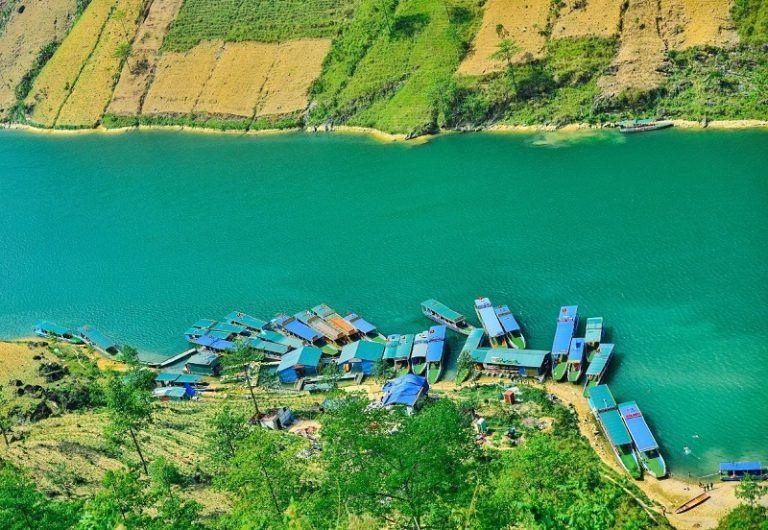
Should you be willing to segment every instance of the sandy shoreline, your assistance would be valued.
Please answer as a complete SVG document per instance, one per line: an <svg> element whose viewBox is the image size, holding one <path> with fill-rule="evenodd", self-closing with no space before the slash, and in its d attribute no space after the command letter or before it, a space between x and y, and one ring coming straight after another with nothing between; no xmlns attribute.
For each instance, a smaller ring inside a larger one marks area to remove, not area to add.
<svg viewBox="0 0 768 530"><path fill-rule="evenodd" d="M112 134L120 134L133 131L172 131L199 134L247 136L267 136L300 132L323 134L348 134L369 136L377 140L388 143L393 142L423 143L435 137L464 132L509 133L523 133L558 132L569 133L587 130L592 131L616 129L612 124L598 124L576 123L563 126L543 125L515 125L497 124L471 131L442 130L437 133L410 138L404 134L387 132L372 128L340 125L328 130L311 127L301 128L249 130L226 130L178 125L141 125L128 127L112 128L99 127L90 129L52 129L35 127L30 125L13 123L15 124L2 124L2 128L10 130L23 130L38 134L59 135ZM714 120L709 122L706 128L701 126L701 122L688 120L671 120L676 128L687 129L714 130L760 128L768 128L768 120L755 120Z"/></svg>

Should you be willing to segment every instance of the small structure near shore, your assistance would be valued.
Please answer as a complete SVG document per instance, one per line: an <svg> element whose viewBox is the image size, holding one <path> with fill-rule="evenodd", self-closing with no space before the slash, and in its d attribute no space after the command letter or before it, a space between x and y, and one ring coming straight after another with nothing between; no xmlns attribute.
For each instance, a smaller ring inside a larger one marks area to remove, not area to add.
<svg viewBox="0 0 768 530"><path fill-rule="evenodd" d="M391 407L395 405L402 405L406 406L409 412L417 408L426 397L429 389L429 385L425 377L418 376L413 374L406 374L388 382L382 387L383 394L381 401L382 406L387 407Z"/></svg>
<svg viewBox="0 0 768 530"><path fill-rule="evenodd" d="M336 362L345 372L360 372L366 375L372 374L377 363L381 361L384 351L385 345L374 342L361 340L348 344L344 346L339 357Z"/></svg>
<svg viewBox="0 0 768 530"><path fill-rule="evenodd" d="M290 352L283 356L276 370L279 378L282 383L291 383L295 382L300 378L317 374L318 368L322 354L322 350L312 347L306 346Z"/></svg>
<svg viewBox="0 0 768 530"><path fill-rule="evenodd" d="M190 374L205 375L218 375L220 371L220 356L214 353L204 352L199 352L188 358L184 366L185 371Z"/></svg>
<svg viewBox="0 0 768 530"><path fill-rule="evenodd" d="M470 356L476 365L476 369L494 374L508 375L514 377L532 377L543 379L548 371L550 360L550 352L541 350L524 350L508 348L480 348L472 351Z"/></svg>

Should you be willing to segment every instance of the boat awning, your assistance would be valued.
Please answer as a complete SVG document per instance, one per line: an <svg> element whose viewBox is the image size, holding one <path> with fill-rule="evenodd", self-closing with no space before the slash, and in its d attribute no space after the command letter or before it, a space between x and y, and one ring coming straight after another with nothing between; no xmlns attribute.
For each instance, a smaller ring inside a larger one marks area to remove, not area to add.
<svg viewBox="0 0 768 530"><path fill-rule="evenodd" d="M227 323L225 322L220 322L214 326L213 331L225 332L229 334L240 334L248 330L246 327L238 324Z"/></svg>
<svg viewBox="0 0 768 530"><path fill-rule="evenodd" d="M402 336L395 355L395 359L407 359L411 354L415 337L413 334L407 334Z"/></svg>
<svg viewBox="0 0 768 530"><path fill-rule="evenodd" d="M292 351L283 356L276 370L280 372L298 365L316 367L318 366L323 352L317 348L304 346L304 347Z"/></svg>
<svg viewBox="0 0 768 530"><path fill-rule="evenodd" d="M504 334L504 331L489 300L486 298L475 300L478 316L487 334L492 338L498 337Z"/></svg>
<svg viewBox="0 0 768 530"><path fill-rule="evenodd" d="M589 391L589 404L592 410L597 411L602 411L616 408L617 404L608 386L609 385L597 385Z"/></svg>
<svg viewBox="0 0 768 530"><path fill-rule="evenodd" d="M631 443L631 438L617 410L613 409L598 413L598 417L604 428L611 442L615 446L626 445Z"/></svg>
<svg viewBox="0 0 768 530"><path fill-rule="evenodd" d="M441 316L447 320L454 322L459 322L464 320L464 316L461 314L450 308L438 301L433 299L429 299L421 303L422 307L426 308L431 311Z"/></svg>
<svg viewBox="0 0 768 530"><path fill-rule="evenodd" d="M266 322L262 320L238 311L232 311L225 317L229 322L241 325L254 330L262 330L266 326Z"/></svg>
<svg viewBox="0 0 768 530"><path fill-rule="evenodd" d="M592 317L587 319L585 334L584 338L585 342L591 344L595 343L599 343L602 339L603 321L603 317Z"/></svg>
<svg viewBox="0 0 768 530"><path fill-rule="evenodd" d="M541 368L545 362L549 352L541 350L513 349L512 348L478 348L471 353L472 358L477 362L493 365L510 366L528 368Z"/></svg>
<svg viewBox="0 0 768 530"><path fill-rule="evenodd" d="M61 336L65 335L70 334L70 330L62 326L46 321L41 321L36 324L36 329L44 332L53 334Z"/></svg>
<svg viewBox="0 0 768 530"><path fill-rule="evenodd" d="M605 368L610 360L614 348L614 344L604 344L599 345L601 346L590 363L586 371L587 376L599 375Z"/></svg>
<svg viewBox="0 0 768 530"><path fill-rule="evenodd" d="M80 334L86 338L90 342L96 346L106 351L113 349L117 349L117 344L112 340L96 329L91 328L87 326L84 326L79 329Z"/></svg>
<svg viewBox="0 0 768 530"><path fill-rule="evenodd" d="M377 328L373 325L355 313L351 313L344 318L353 325L354 325L357 330L364 334L369 334L375 332Z"/></svg>
<svg viewBox="0 0 768 530"><path fill-rule="evenodd" d="M382 389L383 394L382 403L385 406L400 404L407 406L413 407L420 396L428 392L429 386L425 378L412 374L407 374L386 383Z"/></svg>
<svg viewBox="0 0 768 530"><path fill-rule="evenodd" d="M366 341L361 340L345 345L342 349L339 357L336 363L341 364L354 360L377 361L381 359L384 351L384 345L376 342Z"/></svg>
<svg viewBox="0 0 768 530"><path fill-rule="evenodd" d="M427 362L437 362L441 360L443 356L444 352L444 348L445 344L441 339L440 341L433 341L429 342L427 347L426 358Z"/></svg>
<svg viewBox="0 0 768 530"><path fill-rule="evenodd" d="M323 337L322 335L305 324L295 319L291 319L283 323L283 327L291 333L305 340L313 342Z"/></svg>
<svg viewBox="0 0 768 530"><path fill-rule="evenodd" d="M201 319L191 326L200 329L208 329L216 324L216 321L208 319Z"/></svg>
<svg viewBox="0 0 768 530"><path fill-rule="evenodd" d="M282 355L289 351L290 347L284 344L275 343L257 338L251 338L247 340L247 344L255 349L260 351Z"/></svg>
<svg viewBox="0 0 768 530"><path fill-rule="evenodd" d="M568 357L568 361L582 361L584 354L584 339L579 338L575 339L572 339L569 350Z"/></svg>
<svg viewBox="0 0 768 530"><path fill-rule="evenodd" d="M396 354L401 340L401 335L394 334L387 337L387 341L384 348L383 359L392 360L396 358Z"/></svg>
<svg viewBox="0 0 768 530"><path fill-rule="evenodd" d="M553 355L563 355L567 354L575 331L575 320L568 320L566 321L558 321L555 336L553 342L552 351Z"/></svg>
<svg viewBox="0 0 768 530"><path fill-rule="evenodd" d="M658 448L658 445L639 408L635 401L618 404L619 411L638 451L650 451Z"/></svg>
<svg viewBox="0 0 768 530"><path fill-rule="evenodd" d="M508 333L518 331L521 329L518 323L506 305L497 306L494 310L500 323L505 331Z"/></svg>
<svg viewBox="0 0 768 530"><path fill-rule="evenodd" d="M741 462L726 462L720 463L719 468L721 473L733 472L754 473L761 473L763 468L760 461L745 461Z"/></svg>
<svg viewBox="0 0 768 530"><path fill-rule="evenodd" d="M484 334L483 329L475 328L469 334L464 345L461 350L460 355L465 353L469 354L473 351L479 348L483 338Z"/></svg>
<svg viewBox="0 0 768 530"><path fill-rule="evenodd" d="M235 349L235 344L229 341L223 339L208 335L204 335L195 339L191 342L197 345L217 350L231 350Z"/></svg>

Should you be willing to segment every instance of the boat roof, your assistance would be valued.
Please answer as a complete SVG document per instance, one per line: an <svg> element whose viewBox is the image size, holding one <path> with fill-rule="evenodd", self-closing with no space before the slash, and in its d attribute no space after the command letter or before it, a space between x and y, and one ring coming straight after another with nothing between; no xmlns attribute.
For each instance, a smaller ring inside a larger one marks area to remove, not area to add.
<svg viewBox="0 0 768 530"><path fill-rule="evenodd" d="M406 374L384 384L382 388L383 395L382 402L384 406L400 404L413 407L420 396L428 391L429 385L424 377L419 376L412 374Z"/></svg>
<svg viewBox="0 0 768 530"><path fill-rule="evenodd" d="M596 386L589 391L589 396L588 400L591 409L597 411L602 411L616 408L617 404L608 386L609 385L602 384Z"/></svg>
<svg viewBox="0 0 768 530"><path fill-rule="evenodd" d="M396 359L407 359L411 354L415 338L414 334L406 334L401 336L400 343L398 346L395 356Z"/></svg>
<svg viewBox="0 0 768 530"><path fill-rule="evenodd" d="M218 361L219 355L212 353L202 352L198 352L187 359L186 363L200 365L205 366L209 366L213 364Z"/></svg>
<svg viewBox="0 0 768 530"><path fill-rule="evenodd" d="M501 325L491 304L489 299L483 297L475 300L475 307L482 325L489 337L494 338L504 335L504 330Z"/></svg>
<svg viewBox="0 0 768 530"><path fill-rule="evenodd" d="M373 325L355 313L350 313L344 318L349 322L355 326L361 333L367 334L375 332L377 328Z"/></svg>
<svg viewBox="0 0 768 530"><path fill-rule="evenodd" d="M36 324L35 328L42 331L58 335L70 334L71 332L68 328L46 321L41 321Z"/></svg>
<svg viewBox="0 0 768 530"><path fill-rule="evenodd" d="M229 323L230 322L219 322L213 327L213 331L217 331L226 332L230 334L240 334L248 330L246 327L242 325Z"/></svg>
<svg viewBox="0 0 768 530"><path fill-rule="evenodd" d="M399 347L401 335L396 334L388 335L384 350L382 358L385 359L391 360L396 358L396 354Z"/></svg>
<svg viewBox="0 0 768 530"><path fill-rule="evenodd" d="M614 344L604 344L606 343L600 345L600 349L596 353L589 365L586 371L586 376L601 374L609 362L614 348Z"/></svg>
<svg viewBox="0 0 768 530"><path fill-rule="evenodd" d="M429 342L440 341L444 341L446 336L447 326L443 325L436 325L438 326L433 326L429 328L428 332Z"/></svg>
<svg viewBox="0 0 768 530"><path fill-rule="evenodd" d="M337 361L339 365L356 359L368 361L377 361L381 359L384 351L384 345L380 343L365 340L361 340L348 344L344 345Z"/></svg>
<svg viewBox="0 0 768 530"><path fill-rule="evenodd" d="M426 308L436 313L445 319L452 322L459 322L465 319L464 315L461 314L442 303L434 299L429 299L422 302L421 306Z"/></svg>
<svg viewBox="0 0 768 530"><path fill-rule="evenodd" d="M199 320L191 327L194 327L200 329L207 329L215 325L216 321L210 319L206 319L204 318Z"/></svg>
<svg viewBox="0 0 768 530"><path fill-rule="evenodd" d="M584 353L584 339L580 338L573 338L571 342L568 355L568 361L583 361Z"/></svg>
<svg viewBox="0 0 768 530"><path fill-rule="evenodd" d="M728 472L732 471L737 472L762 472L763 468L760 461L741 461L739 462L726 462L720 463L719 468L720 472Z"/></svg>
<svg viewBox="0 0 768 530"><path fill-rule="evenodd" d="M296 338L284 335L272 330L262 330L256 337L272 342L285 345L294 348L299 348L303 346L303 342Z"/></svg>
<svg viewBox="0 0 768 530"><path fill-rule="evenodd" d="M638 451L642 452L657 449L658 445L639 408L636 402L630 401L618 405L619 411L633 440Z"/></svg>
<svg viewBox="0 0 768 530"><path fill-rule="evenodd" d="M268 324L262 320L239 311L231 311L225 318L230 322L242 325L248 328L257 330L261 330Z"/></svg>
<svg viewBox="0 0 768 530"><path fill-rule="evenodd" d="M332 326L327 322L309 310L306 310L295 314L295 318L312 329L314 329L319 332L324 336L332 340L337 340L343 335L342 332Z"/></svg>
<svg viewBox="0 0 768 530"><path fill-rule="evenodd" d="M586 322L585 341L590 343L594 342L598 342L602 339L603 323L603 317L589 317Z"/></svg>
<svg viewBox="0 0 768 530"><path fill-rule="evenodd" d="M191 341L193 343L201 346L206 347L217 350L235 350L235 345L233 342L209 335L203 335Z"/></svg>
<svg viewBox="0 0 768 530"><path fill-rule="evenodd" d="M305 340L313 342L323 337L322 335L305 324L294 318L285 316L280 316L275 319L276 323L291 333Z"/></svg>
<svg viewBox="0 0 768 530"><path fill-rule="evenodd" d="M193 326L193 327L188 328L184 333L185 336L189 336L196 337L200 336L206 333L206 329L201 329Z"/></svg>
<svg viewBox="0 0 768 530"><path fill-rule="evenodd" d="M84 336L87 340L104 350L108 350L113 348L117 349L117 344L111 339L96 329L86 326L82 326L78 330L82 336Z"/></svg>
<svg viewBox="0 0 768 530"><path fill-rule="evenodd" d="M515 366L527 368L540 368L544 363L549 354L549 351L506 348L477 348L471 354L472 358L477 362L508 366Z"/></svg>
<svg viewBox="0 0 768 530"><path fill-rule="evenodd" d="M428 345L429 344L428 333L427 331L419 333L415 336L413 345L411 353L411 357L425 357Z"/></svg>
<svg viewBox="0 0 768 530"><path fill-rule="evenodd" d="M252 337L247 340L247 344L255 349L266 352L282 355L286 353L291 349L288 345L271 342L257 337L255 338Z"/></svg>
<svg viewBox="0 0 768 530"><path fill-rule="evenodd" d="M569 306L562 306L559 315L558 320L564 320L575 319L577 315L578 311L578 305L571 305Z"/></svg>
<svg viewBox="0 0 768 530"><path fill-rule="evenodd" d="M471 330L461 351L460 355L466 352L466 353L471 354L471 352L479 348L483 338L484 333L483 329L479 328L475 328Z"/></svg>
<svg viewBox="0 0 768 530"><path fill-rule="evenodd" d="M553 342L552 351L553 355L563 355L567 353L570 347L571 341L575 332L575 320L571 319L572 320L559 320L557 324L556 330Z"/></svg>
<svg viewBox="0 0 768 530"><path fill-rule="evenodd" d="M520 331L520 327L514 316L513 316L507 305L498 305L494 310L496 316L504 330L508 333L516 331Z"/></svg>
<svg viewBox="0 0 768 530"><path fill-rule="evenodd" d="M429 341L427 348L426 357L427 362L437 362L442 360L444 354L445 342L442 340Z"/></svg>
<svg viewBox="0 0 768 530"><path fill-rule="evenodd" d="M328 318L336 312L325 303L322 303L317 305L312 308L312 312L321 317L322 318Z"/></svg>
<svg viewBox="0 0 768 530"><path fill-rule="evenodd" d="M277 368L278 372L291 368L297 365L318 367L323 352L317 348L306 346L302 347L292 351L283 356Z"/></svg>
<svg viewBox="0 0 768 530"><path fill-rule="evenodd" d="M205 332L207 335L218 339L227 340L233 333L228 331L216 329L212 329Z"/></svg>
<svg viewBox="0 0 768 530"><path fill-rule="evenodd" d="M599 413L599 419L603 425L608 436L612 444L615 446L630 444L632 440L628 431L617 410L611 409Z"/></svg>

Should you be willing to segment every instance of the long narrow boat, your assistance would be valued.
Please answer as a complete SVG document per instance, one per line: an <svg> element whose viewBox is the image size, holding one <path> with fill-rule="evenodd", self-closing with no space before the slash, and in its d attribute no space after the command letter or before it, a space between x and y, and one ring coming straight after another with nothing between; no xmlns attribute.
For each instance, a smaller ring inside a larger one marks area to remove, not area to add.
<svg viewBox="0 0 768 530"><path fill-rule="evenodd" d="M360 334L356 327L342 317L334 310L326 304L322 303L312 308L311 311L321 318L331 326L344 335L350 342L358 339Z"/></svg>
<svg viewBox="0 0 768 530"><path fill-rule="evenodd" d="M592 362L596 349L600 346L603 335L603 325L604 319L601 317L591 317L586 319L586 327L584 339L588 362Z"/></svg>
<svg viewBox="0 0 768 530"><path fill-rule="evenodd" d="M520 326L506 304L494 307L494 311L499 322L504 330L506 341L510 347L518 349L526 349L526 342Z"/></svg>
<svg viewBox="0 0 768 530"><path fill-rule="evenodd" d="M499 320L489 299L485 297L480 297L475 300L475 310L483 328L488 336L491 347L506 347L505 336L505 332Z"/></svg>
<svg viewBox="0 0 768 530"><path fill-rule="evenodd" d="M470 377L472 370L471 353L480 347L485 332L479 328L475 328L470 333L458 357L456 379L456 383L460 384Z"/></svg>
<svg viewBox="0 0 768 530"><path fill-rule="evenodd" d="M462 334L467 335L475 328L466 322L465 316L448 307L435 299L430 299L421 303L421 308L422 312L426 317L455 331Z"/></svg>
<svg viewBox="0 0 768 530"><path fill-rule="evenodd" d="M406 334L401 336L394 358L394 365L397 377L408 374L410 370L410 358L414 343L415 337L413 334Z"/></svg>
<svg viewBox="0 0 768 530"><path fill-rule="evenodd" d="M618 405L618 409L630 435L636 450L639 455L642 466L653 476L658 479L665 477L667 474L667 467L664 459L659 451L659 447L636 402L630 401Z"/></svg>
<svg viewBox="0 0 768 530"><path fill-rule="evenodd" d="M119 354L119 348L116 342L105 335L96 329L86 325L78 328L77 332L79 337L93 348L105 354L114 355Z"/></svg>
<svg viewBox="0 0 768 530"><path fill-rule="evenodd" d="M270 321L270 325L275 329L300 340L306 345L313 345L321 349L324 354L329 355L335 355L339 353L339 348L327 343L323 335L296 318L289 316L280 314Z"/></svg>
<svg viewBox="0 0 768 530"><path fill-rule="evenodd" d="M426 354L427 372L427 380L429 384L435 384L442 376L444 368L445 340L447 326L443 325L438 326L432 326L429 330L429 340Z"/></svg>
<svg viewBox="0 0 768 530"><path fill-rule="evenodd" d="M697 496L687 501L682 505L675 510L674 514L681 514L686 512L700 505L712 497L707 493L702 493Z"/></svg>
<svg viewBox="0 0 768 530"><path fill-rule="evenodd" d="M398 347L400 343L401 335L398 334L388 335L387 340L382 357L382 361L384 362L386 366L390 366L394 367L395 360Z"/></svg>
<svg viewBox="0 0 768 530"><path fill-rule="evenodd" d="M296 319L323 335L327 341L335 345L340 345L346 342L347 337L340 331L329 324L321 318L309 310L297 313L294 315Z"/></svg>
<svg viewBox="0 0 768 530"><path fill-rule="evenodd" d="M590 390L594 387L600 384L607 370L614 349L614 345L609 343L602 343L596 351L585 373L585 381L583 395L589 397Z"/></svg>
<svg viewBox="0 0 768 530"><path fill-rule="evenodd" d="M429 341L429 334L427 330L416 335L410 357L410 364L411 372L417 375L423 375L426 368L426 357Z"/></svg>
<svg viewBox="0 0 768 530"><path fill-rule="evenodd" d="M552 356L552 367L551 372L554 380L559 381L565 377L566 373L566 364L570 345L578 325L578 305L561 307L558 317L557 325L551 352Z"/></svg>
<svg viewBox="0 0 768 530"><path fill-rule="evenodd" d="M642 469L632 443L632 439L617 408L616 402L607 385L598 385L591 390L588 402L591 409L595 415L603 431L611 445L615 455L622 466L633 478L638 479L642 478Z"/></svg>
<svg viewBox="0 0 768 530"><path fill-rule="evenodd" d="M36 335L44 338L61 341L73 344L82 344L83 340L72 332L70 329L45 321L40 321L35 325L34 332Z"/></svg>
<svg viewBox="0 0 768 530"><path fill-rule="evenodd" d="M268 324L262 320L239 311L233 311L226 315L225 319L230 323L242 326L252 331L257 332L263 331Z"/></svg>
<svg viewBox="0 0 768 530"><path fill-rule="evenodd" d="M300 348L304 345L303 341L297 338L283 334L273 330L264 329L255 337L271 342L288 346L292 349L296 349Z"/></svg>
<svg viewBox="0 0 768 530"><path fill-rule="evenodd" d="M371 340L383 343L386 342L386 338L382 334L378 332L377 328L372 324L357 314L351 312L345 316L344 319L349 322L363 335Z"/></svg>
<svg viewBox="0 0 768 530"><path fill-rule="evenodd" d="M569 382L577 384L584 371L585 363L585 355L584 348L585 344L584 339L578 338L574 338L571 342L566 365L567 367L567 378Z"/></svg>
<svg viewBox="0 0 768 530"><path fill-rule="evenodd" d="M635 119L633 120L626 120L619 122L619 131L622 133L633 133L651 131L671 127L675 124L671 121L663 120L658 121L653 119Z"/></svg>

